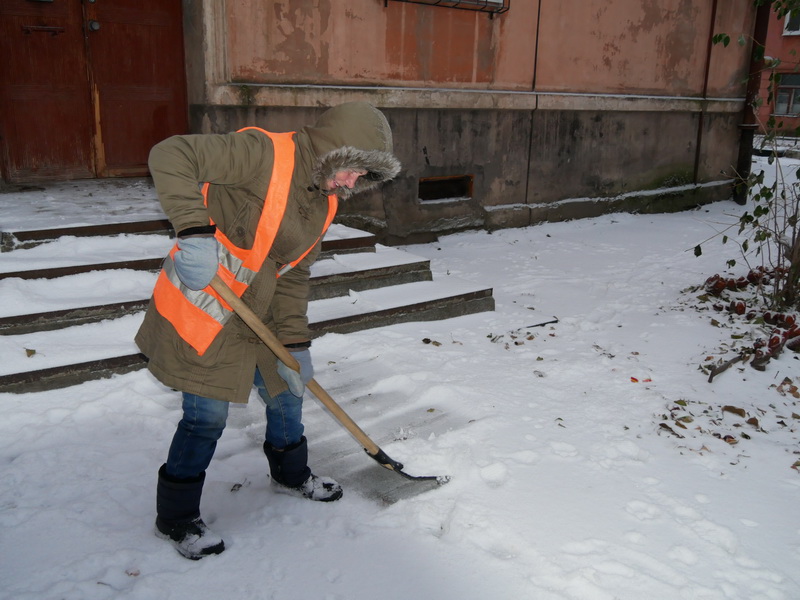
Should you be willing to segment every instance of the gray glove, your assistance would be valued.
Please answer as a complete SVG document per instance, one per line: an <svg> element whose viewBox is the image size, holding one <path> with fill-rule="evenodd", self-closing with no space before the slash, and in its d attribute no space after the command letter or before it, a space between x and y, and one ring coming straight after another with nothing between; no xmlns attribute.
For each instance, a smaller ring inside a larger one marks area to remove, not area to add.
<svg viewBox="0 0 800 600"><path fill-rule="evenodd" d="M201 237L189 237L177 240L178 250L174 256L175 269L178 277L184 285L193 290L203 289L208 286L217 271L219 266L218 252L218 241L212 236L205 236Z"/></svg>
<svg viewBox="0 0 800 600"><path fill-rule="evenodd" d="M291 353L300 365L300 373L293 370L283 363L282 361L278 360L277 371L280 376L287 384L292 394L298 397L302 397L307 383L314 377L314 371L310 351L307 349L300 351Z"/></svg>

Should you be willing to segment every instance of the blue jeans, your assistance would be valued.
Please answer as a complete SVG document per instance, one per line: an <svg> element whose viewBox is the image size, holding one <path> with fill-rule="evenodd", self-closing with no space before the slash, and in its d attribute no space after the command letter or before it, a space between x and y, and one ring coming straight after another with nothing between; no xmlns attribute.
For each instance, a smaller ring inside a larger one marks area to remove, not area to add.
<svg viewBox="0 0 800 600"><path fill-rule="evenodd" d="M166 473L175 478L182 479L198 477L207 469L226 424L229 402L221 401L183 392L183 417L178 425L170 447L166 464ZM256 369L254 381L258 393L266 405L266 423L265 441L275 448L280 449L300 441L304 431L302 420L302 397L295 396L288 390L272 398L267 391L261 373Z"/></svg>

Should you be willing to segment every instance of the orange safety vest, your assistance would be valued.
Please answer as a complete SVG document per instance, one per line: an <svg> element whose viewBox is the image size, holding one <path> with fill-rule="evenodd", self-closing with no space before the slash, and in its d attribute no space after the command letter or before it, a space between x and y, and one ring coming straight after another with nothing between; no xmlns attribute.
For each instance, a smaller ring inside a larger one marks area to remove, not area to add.
<svg viewBox="0 0 800 600"><path fill-rule="evenodd" d="M272 133L256 127L247 127L238 131L253 129L265 134L273 141L274 159L273 169L252 248L244 249L235 245L217 228L215 236L220 245L220 264L217 274L240 298L255 278L268 255L279 229L287 204L294 167L294 150L293 133ZM165 261L155 286L153 296L157 311L172 324L178 334L202 356L233 314L232 308L209 286L201 290L190 290L177 278L173 256L179 250L175 244ZM278 278L304 259L325 233L333 220L338 206L337 197L332 193L328 198L328 213L322 231L315 242L297 259L283 266L277 271ZM202 191L206 203L210 183L204 183Z"/></svg>

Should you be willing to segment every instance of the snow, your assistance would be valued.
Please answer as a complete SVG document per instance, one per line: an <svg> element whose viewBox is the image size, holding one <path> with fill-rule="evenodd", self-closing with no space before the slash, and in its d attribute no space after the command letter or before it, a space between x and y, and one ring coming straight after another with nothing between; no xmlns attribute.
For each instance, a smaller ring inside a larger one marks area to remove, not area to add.
<svg viewBox="0 0 800 600"><path fill-rule="evenodd" d="M314 301L309 304L308 315L310 323L318 323L333 319L351 317L374 311L383 311L406 306L412 303L420 303L453 297L478 291L481 287L462 281L448 281L425 281L394 285L389 287L363 291L350 290L349 295Z"/></svg>
<svg viewBox="0 0 800 600"><path fill-rule="evenodd" d="M316 261L311 268L312 277L328 276L342 273L362 271L378 268L407 265L417 262L420 258L401 250L381 245L375 244L374 252L359 252L344 254L333 254L331 258Z"/></svg>
<svg viewBox="0 0 800 600"><path fill-rule="evenodd" d="M140 221L166 218L160 207L151 181L147 177L126 179L111 179L83 180L18 186L0 195L3 199L2 230L26 231Z"/></svg>
<svg viewBox="0 0 800 600"><path fill-rule="evenodd" d="M143 235L123 234L123 235L98 238L86 237L65 236L54 241L28 248L21 248L4 254L2 258L3 271L8 272L19 272L40 269L65 267L79 265L111 263L124 260L138 260L163 257L175 243L168 235ZM120 243L120 239L129 243Z"/></svg>
<svg viewBox="0 0 800 600"><path fill-rule="evenodd" d="M144 290L152 290L157 276L149 271L123 270L104 270L67 276L56 279L32 279L10 278L0 282L0 304L3 316L7 317L40 313L87 306L87 301L97 305L139 300L150 296ZM5 254L1 254L0 264L5 264Z"/></svg>
<svg viewBox="0 0 800 600"><path fill-rule="evenodd" d="M6 375L44 369L107 358L135 354L139 351L133 340L143 318L141 313L121 317L117 319L85 324L67 329L58 329L53 331L29 333L13 336L0 336L0 353L4 358L0 367L0 375Z"/></svg>
<svg viewBox="0 0 800 600"><path fill-rule="evenodd" d="M344 499L332 504L311 503L273 492L268 485L266 460L261 452L264 418L260 401L234 407L208 473L202 506L204 520L227 541L225 553L196 562L186 560L153 534L156 476L179 418L179 396L142 371L57 391L0 396L0 598L19 600L189 599L208 598L364 600L412 598L578 600L794 600L800 597L800 533L798 453L798 401L781 385L786 377L798 381L800 364L790 352L769 363L765 373L739 364L709 382L700 365L722 358L736 326L724 315L696 309L696 286L724 269L735 248L709 241L698 259L691 249L736 220L745 207L721 201L691 212L655 215L621 214L493 232L466 232L405 249L431 260L435 281L455 277L493 288L497 311L433 322L401 324L349 334L327 334L313 343L317 380L383 450L414 475L451 475L450 483L389 503L379 500L381 482L404 479L375 465L352 438L309 396L304 415L313 469L344 483ZM58 347L38 348L37 353L70 353L70 335L95 338L98 344L130 344L128 326L107 322L66 331ZM0 282L3 314L26 314L27 294L14 293L18 279ZM35 221L16 193L0 195L5 224L11 222L5 205L14 205L15 219ZM75 277L101 277L89 274L50 282L54 295L76 304ZM694 422L680 430L669 416L677 407L694 415ZM736 406L759 418L759 431L722 406ZM126 283L106 283L109 294L124 298ZM713 434L734 433L740 442L732 446ZM3 347L3 364L26 360L13 355ZM79 252L94 252L92 240L83 240ZM667 421L681 439L660 426ZM55 223L58 210L44 212Z"/></svg>

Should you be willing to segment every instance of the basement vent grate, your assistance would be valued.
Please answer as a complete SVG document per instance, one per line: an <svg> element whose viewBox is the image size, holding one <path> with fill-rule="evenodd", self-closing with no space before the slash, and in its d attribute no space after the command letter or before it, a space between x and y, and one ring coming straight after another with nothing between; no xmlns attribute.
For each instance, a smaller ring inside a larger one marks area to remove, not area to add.
<svg viewBox="0 0 800 600"><path fill-rule="evenodd" d="M450 202L467 200L472 198L473 186L473 175L459 175L457 176L451 176L420 178L418 186L418 196L421 202L425 203L440 202Z"/></svg>

